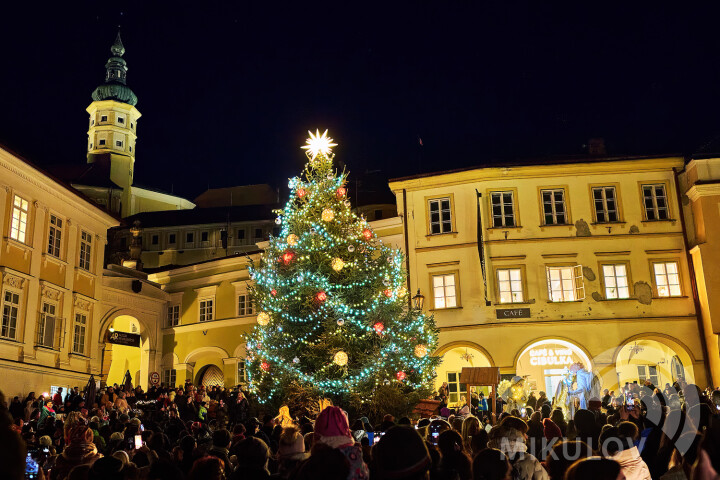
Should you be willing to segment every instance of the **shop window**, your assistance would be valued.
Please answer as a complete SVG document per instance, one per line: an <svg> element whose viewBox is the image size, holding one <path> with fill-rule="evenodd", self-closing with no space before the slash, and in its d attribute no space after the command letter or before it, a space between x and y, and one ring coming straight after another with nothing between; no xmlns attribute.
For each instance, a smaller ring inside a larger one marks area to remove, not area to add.
<svg viewBox="0 0 720 480"><path fill-rule="evenodd" d="M602 266L605 292L605 299L625 299L630 298L629 291L629 286L627 268L625 264L611 264Z"/></svg>
<svg viewBox="0 0 720 480"><path fill-rule="evenodd" d="M607 186L609 187L596 187L592 189L593 200L594 204L596 222L600 223L617 222L619 217L618 216L616 194L615 187Z"/></svg>
<svg viewBox="0 0 720 480"><path fill-rule="evenodd" d="M447 372L447 379L449 396L448 397L448 404L451 404L460 402L463 394L467 392L466 384L459 382L460 374L459 372Z"/></svg>
<svg viewBox="0 0 720 480"><path fill-rule="evenodd" d="M582 265L570 266L546 267L548 288L549 301L554 302L564 302L582 300L584 299L584 288L582 272Z"/></svg>
<svg viewBox="0 0 720 480"><path fill-rule="evenodd" d="M679 276L678 262L671 261L669 262L661 262L653 263L654 274L657 293L658 297L674 297L681 296L682 294Z"/></svg>
<svg viewBox="0 0 720 480"><path fill-rule="evenodd" d="M91 267L92 239L92 235L85 231L81 231L80 253L79 258L79 267L87 271L90 271Z"/></svg>
<svg viewBox="0 0 720 480"><path fill-rule="evenodd" d="M565 197L565 190L561 188L557 189L547 189L541 190L541 195L543 207L543 213L544 225L563 225L568 223L567 211Z"/></svg>
<svg viewBox="0 0 720 480"><path fill-rule="evenodd" d="M180 311L180 305L172 305L168 306L167 315L167 322L166 326L171 327L179 325Z"/></svg>
<svg viewBox="0 0 720 480"><path fill-rule="evenodd" d="M647 379L655 386L658 386L659 382L658 370L656 365L637 365L639 384L643 385Z"/></svg>
<svg viewBox="0 0 720 480"><path fill-rule="evenodd" d="M457 306L456 283L456 277L454 273L450 274L434 275L432 278L433 285L434 307L436 309L452 308Z"/></svg>
<svg viewBox="0 0 720 480"><path fill-rule="evenodd" d="M13 204L12 219L10 233L10 238L25 244L26 239L29 207L28 201L17 195L15 195Z"/></svg>
<svg viewBox="0 0 720 480"><path fill-rule="evenodd" d="M0 326L0 337L14 340L17 334L17 330L20 308L20 294L11 290L5 290L3 295L2 314L2 318Z"/></svg>
<svg viewBox="0 0 720 480"><path fill-rule="evenodd" d="M669 210L667 200L666 188L664 184L652 184L650 185L642 185L643 199L644 208L646 220L654 221L657 220L665 220L669 219Z"/></svg>
<svg viewBox="0 0 720 480"><path fill-rule="evenodd" d="M73 331L73 338L72 353L77 354L84 355L85 351L85 344L87 325L87 315L84 313L76 313Z"/></svg>
<svg viewBox="0 0 720 480"><path fill-rule="evenodd" d="M163 372L163 382L166 386L173 387L176 385L176 369L164 369Z"/></svg>
<svg viewBox="0 0 720 480"><path fill-rule="evenodd" d="M251 315L254 313L254 304L250 295L246 294L242 294L238 296L238 316Z"/></svg>
<svg viewBox="0 0 720 480"><path fill-rule="evenodd" d="M206 298L200 300L199 305L199 321L201 322L213 320L214 308L214 298Z"/></svg>
<svg viewBox="0 0 720 480"><path fill-rule="evenodd" d="M504 192L491 192L491 204L493 221L492 226L496 228L503 227L512 227L516 226L513 194L512 190Z"/></svg>
<svg viewBox="0 0 720 480"><path fill-rule="evenodd" d="M244 383L247 381L246 374L246 368L245 361L243 360L238 360L237 365L237 373L236 384Z"/></svg>
<svg viewBox="0 0 720 480"><path fill-rule="evenodd" d="M433 199L428 201L430 235L449 233L452 232L452 222L451 201L449 197Z"/></svg>
<svg viewBox="0 0 720 480"><path fill-rule="evenodd" d="M522 272L520 268L511 268L507 269L497 269L498 295L498 299L500 303L519 303L524 302L522 276Z"/></svg>

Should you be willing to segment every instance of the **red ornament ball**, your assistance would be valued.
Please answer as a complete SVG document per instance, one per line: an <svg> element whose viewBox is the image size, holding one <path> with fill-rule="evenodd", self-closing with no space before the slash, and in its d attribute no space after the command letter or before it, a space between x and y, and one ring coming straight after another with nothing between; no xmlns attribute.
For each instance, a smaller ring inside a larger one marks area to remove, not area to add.
<svg viewBox="0 0 720 480"><path fill-rule="evenodd" d="M388 296L388 298L392 296L392 290L390 289L385 289L383 293L384 293L387 298Z"/></svg>
<svg viewBox="0 0 720 480"><path fill-rule="evenodd" d="M268 371L269 371L270 366L268 362L265 361L260 364L262 370L267 372Z"/></svg>
<svg viewBox="0 0 720 480"><path fill-rule="evenodd" d="M303 188L299 188L296 192L296 193L299 198L303 198L307 193L307 191Z"/></svg>
<svg viewBox="0 0 720 480"><path fill-rule="evenodd" d="M396 376L397 380L401 382L405 380L406 376L406 374L402 371L398 371L396 374Z"/></svg>
<svg viewBox="0 0 720 480"><path fill-rule="evenodd" d="M326 301L327 300L327 296L326 292L322 291L321 291L317 293L315 297L317 301L322 302Z"/></svg>
<svg viewBox="0 0 720 480"><path fill-rule="evenodd" d="M365 240L369 240L372 238L373 234L371 230L369 229L364 229L362 233L362 235Z"/></svg>
<svg viewBox="0 0 720 480"><path fill-rule="evenodd" d="M277 295L277 291L276 289L272 289L271 292L270 292L273 297Z"/></svg>
<svg viewBox="0 0 720 480"><path fill-rule="evenodd" d="M283 264L288 265L294 260L295 255L293 252L287 251L281 256L280 260Z"/></svg>
<svg viewBox="0 0 720 480"><path fill-rule="evenodd" d="M344 197L347 193L347 189L343 187L339 187L336 191L336 194L338 198L340 198Z"/></svg>
<svg viewBox="0 0 720 480"><path fill-rule="evenodd" d="M373 325L373 328L378 335L382 334L384 330L384 325L382 322L378 322Z"/></svg>

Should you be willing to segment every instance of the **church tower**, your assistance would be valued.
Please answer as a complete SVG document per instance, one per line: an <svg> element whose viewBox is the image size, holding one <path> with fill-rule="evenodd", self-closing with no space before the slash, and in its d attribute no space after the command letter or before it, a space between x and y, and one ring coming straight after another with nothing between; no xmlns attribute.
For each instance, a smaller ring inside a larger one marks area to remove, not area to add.
<svg viewBox="0 0 720 480"><path fill-rule="evenodd" d="M86 108L89 115L88 146L87 163L103 164L102 166L109 169L110 179L114 184L123 189L122 202L124 213L129 206L133 181L138 121L141 115L135 106L138 98L126 84L128 66L123 58L125 51L119 32L111 49L112 54L105 66L106 70L105 81L92 92L93 102Z"/></svg>

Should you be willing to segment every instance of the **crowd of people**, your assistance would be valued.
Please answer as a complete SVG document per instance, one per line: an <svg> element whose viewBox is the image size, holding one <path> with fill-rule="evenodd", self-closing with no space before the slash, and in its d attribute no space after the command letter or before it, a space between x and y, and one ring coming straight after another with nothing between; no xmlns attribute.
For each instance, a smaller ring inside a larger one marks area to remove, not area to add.
<svg viewBox="0 0 720 480"><path fill-rule="evenodd" d="M286 406L278 414L255 418L256 410L241 389L205 388L187 384L181 388L127 389L114 385L89 396L78 389L48 395L16 397L9 402L0 394L0 465L3 479L96 480L198 480L313 479L344 480L381 479L478 480L613 479L644 480L719 479L720 466L720 390L702 390L694 385L683 385L679 391L623 392L624 398L603 398L600 408L580 409L569 419L542 394L522 409L496 415L482 400L454 409L444 405L440 415L421 419L385 417L373 425L367 417L348 419L348 413L338 406L327 406L315 417L294 418Z"/></svg>

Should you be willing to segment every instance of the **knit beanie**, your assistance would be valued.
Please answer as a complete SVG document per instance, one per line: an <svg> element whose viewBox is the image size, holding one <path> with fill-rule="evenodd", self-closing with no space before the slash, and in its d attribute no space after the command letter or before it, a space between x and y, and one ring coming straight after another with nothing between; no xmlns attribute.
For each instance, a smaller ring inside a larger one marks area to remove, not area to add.
<svg viewBox="0 0 720 480"><path fill-rule="evenodd" d="M325 443L331 446L336 447L354 443L353 437L349 427L348 419L340 408L335 406L329 406L321 412L316 421L314 430L316 442Z"/></svg>
<svg viewBox="0 0 720 480"><path fill-rule="evenodd" d="M303 436L300 433L296 427L289 427L284 428L278 442L278 448L277 452L280 460L303 460L308 457L305 452L305 445Z"/></svg>
<svg viewBox="0 0 720 480"><path fill-rule="evenodd" d="M555 438L562 438L562 433L559 427L553 421L546 417L543 421L544 436L547 440L551 440Z"/></svg>

